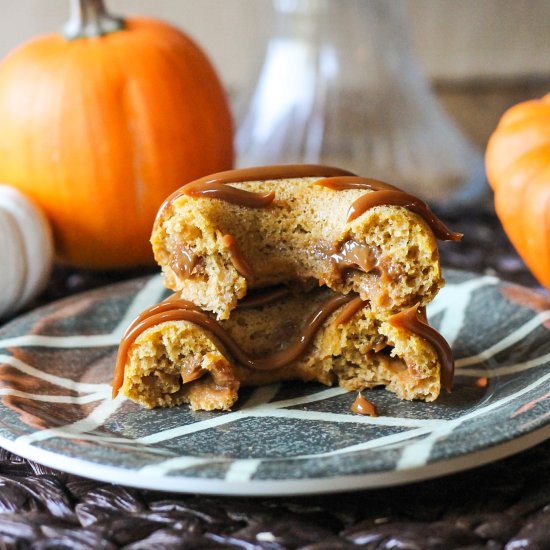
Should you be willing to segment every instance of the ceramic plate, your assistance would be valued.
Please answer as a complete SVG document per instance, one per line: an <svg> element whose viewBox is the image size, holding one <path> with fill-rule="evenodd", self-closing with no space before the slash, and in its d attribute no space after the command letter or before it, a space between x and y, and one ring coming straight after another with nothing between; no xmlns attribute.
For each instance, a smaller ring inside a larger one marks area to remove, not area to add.
<svg viewBox="0 0 550 550"><path fill-rule="evenodd" d="M430 320L451 343L458 363L453 394L443 395L434 403L404 402L382 389L369 392L367 397L376 404L381 416L374 418L355 415L349 411L356 394L314 384L282 384L242 390L237 408L228 413L190 412L186 406L165 410L145 410L120 396L112 401L110 384L117 346L125 327L144 308L162 299L165 294L159 277L136 280L77 295L26 314L0 328L0 444L12 452L55 468L97 479L139 487L184 492L251 495L302 494L385 486L433 477L479 465L519 451L550 437L550 299L525 288L504 283L493 277L447 271L447 284L428 309Z"/></svg>

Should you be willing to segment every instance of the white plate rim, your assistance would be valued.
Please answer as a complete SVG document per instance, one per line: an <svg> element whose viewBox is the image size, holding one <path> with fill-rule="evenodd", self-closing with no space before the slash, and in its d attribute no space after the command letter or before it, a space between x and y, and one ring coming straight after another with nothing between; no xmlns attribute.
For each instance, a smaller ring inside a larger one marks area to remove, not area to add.
<svg viewBox="0 0 550 550"><path fill-rule="evenodd" d="M289 480L228 481L220 479L207 479L178 475L158 476L142 473L137 474L135 470L114 467L77 458L62 455L63 467L59 467L60 454L30 445L21 445L0 435L0 445L10 452L48 467L99 481L142 489L178 493L192 493L217 496L293 496L355 491L396 486L428 480L473 469L511 456L535 446L550 438L550 425L546 425L529 433L482 450L424 465L419 467L357 475L342 476Z"/></svg>

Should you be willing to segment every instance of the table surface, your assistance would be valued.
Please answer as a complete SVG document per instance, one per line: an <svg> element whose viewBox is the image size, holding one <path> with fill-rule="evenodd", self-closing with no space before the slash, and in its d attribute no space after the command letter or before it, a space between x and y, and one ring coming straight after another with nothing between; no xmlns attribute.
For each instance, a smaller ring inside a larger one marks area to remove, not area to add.
<svg viewBox="0 0 550 550"><path fill-rule="evenodd" d="M0 548L143 549L192 549L215 548L333 550L361 547L371 549L507 549L550 549L550 440L517 455L483 467L433 480L393 488L305 497L267 498L208 497L138 490L86 479L47 468L0 449ZM445 218L449 225L465 234L462 243L441 243L442 265L473 271L497 274L505 279L533 287L538 285L510 246L495 217L490 213L479 213L470 218ZM73 293L143 274L149 271L108 273L97 273L56 268L49 285L34 305L42 304Z"/></svg>

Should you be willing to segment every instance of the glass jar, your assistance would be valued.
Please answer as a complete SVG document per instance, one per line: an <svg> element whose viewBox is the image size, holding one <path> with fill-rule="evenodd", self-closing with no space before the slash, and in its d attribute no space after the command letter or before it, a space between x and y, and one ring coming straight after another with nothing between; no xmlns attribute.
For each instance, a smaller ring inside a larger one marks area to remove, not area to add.
<svg viewBox="0 0 550 550"><path fill-rule="evenodd" d="M478 203L487 192L481 155L461 134L434 97L412 51L405 3L395 0L273 0L273 29L267 44L263 66L239 124L236 140L239 166L294 163L319 163L339 166L361 175L389 181L441 207Z"/></svg>

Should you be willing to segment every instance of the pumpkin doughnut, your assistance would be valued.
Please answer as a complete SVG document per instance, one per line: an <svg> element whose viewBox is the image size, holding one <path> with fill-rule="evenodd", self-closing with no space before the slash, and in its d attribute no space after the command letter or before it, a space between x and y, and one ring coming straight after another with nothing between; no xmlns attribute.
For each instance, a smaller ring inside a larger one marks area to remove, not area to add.
<svg viewBox="0 0 550 550"><path fill-rule="evenodd" d="M340 294L356 293L370 304L371 310L387 315L418 304L423 307L432 299L443 284L436 238L457 240L461 235L449 231L422 201L388 184L356 176L339 169L314 165L287 165L222 172L185 185L165 202L157 215L151 239L156 261L161 265L167 288L185 293L186 299L213 313L221 320L229 318L238 301L251 289L281 284L305 290L324 284Z"/></svg>
<svg viewBox="0 0 550 550"><path fill-rule="evenodd" d="M432 401L438 396L441 386L450 390L453 373L453 361L447 344L437 332L426 324L422 308L412 308L382 321L358 295L340 295L325 287L319 287L307 293L293 292L283 287L256 291L240 302L227 320L218 321L213 313L205 312L178 294L145 311L130 326L121 344L113 386L115 396L120 389L124 395L148 408L189 403L194 410L227 410L236 402L240 386L259 385L288 380L316 381L328 385L338 384L347 390L360 390L382 385L402 399Z"/></svg>

